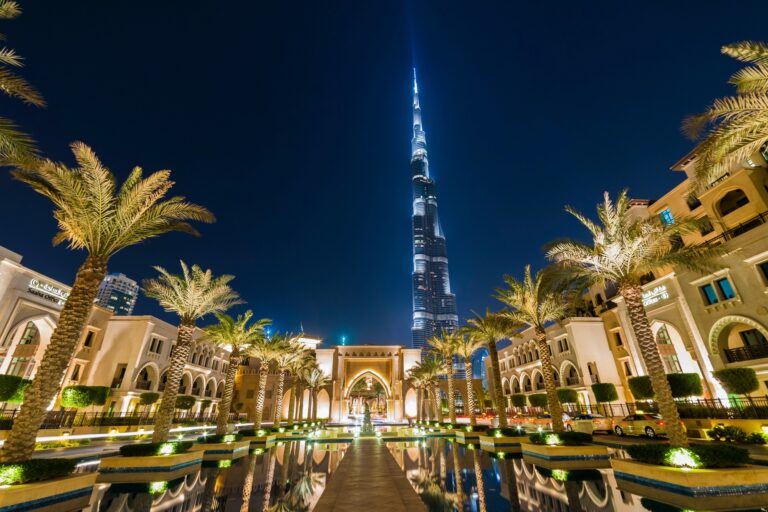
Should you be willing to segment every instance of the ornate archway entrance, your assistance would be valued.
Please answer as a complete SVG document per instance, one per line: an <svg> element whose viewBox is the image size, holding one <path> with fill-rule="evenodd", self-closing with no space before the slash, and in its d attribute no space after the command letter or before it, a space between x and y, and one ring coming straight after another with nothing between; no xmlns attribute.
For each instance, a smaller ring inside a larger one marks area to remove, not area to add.
<svg viewBox="0 0 768 512"><path fill-rule="evenodd" d="M373 421L382 421L387 419L389 395L388 391L378 376L371 372L365 372L359 376L355 380L348 388L346 396L347 410L347 417L357 421L362 419L367 404Z"/></svg>

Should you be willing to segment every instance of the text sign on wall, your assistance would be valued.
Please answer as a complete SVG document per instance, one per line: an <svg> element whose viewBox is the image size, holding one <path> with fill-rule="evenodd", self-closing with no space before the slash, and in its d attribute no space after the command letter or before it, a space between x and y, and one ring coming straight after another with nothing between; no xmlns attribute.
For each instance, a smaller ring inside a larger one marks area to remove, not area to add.
<svg viewBox="0 0 768 512"><path fill-rule="evenodd" d="M43 282L34 278L30 280L28 287L28 291L49 301L57 303L59 305L63 305L66 301L70 294L71 293L49 283Z"/></svg>
<svg viewBox="0 0 768 512"><path fill-rule="evenodd" d="M669 295L666 285L661 285L647 291L642 294L642 301L644 306L654 305L660 301L668 299Z"/></svg>

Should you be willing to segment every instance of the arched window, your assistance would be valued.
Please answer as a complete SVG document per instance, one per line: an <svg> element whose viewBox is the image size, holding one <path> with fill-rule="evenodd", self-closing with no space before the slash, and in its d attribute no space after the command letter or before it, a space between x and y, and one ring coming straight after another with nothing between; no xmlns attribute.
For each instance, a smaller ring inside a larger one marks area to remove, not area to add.
<svg viewBox="0 0 768 512"><path fill-rule="evenodd" d="M19 345L34 344L39 344L40 339L38 327L34 323L29 321L26 326L23 334L19 342Z"/></svg>
<svg viewBox="0 0 768 512"><path fill-rule="evenodd" d="M720 215L724 216L736 210L749 203L749 200L744 192L740 188L726 193L718 203L718 207Z"/></svg>
<svg viewBox="0 0 768 512"><path fill-rule="evenodd" d="M662 327L657 331L656 336L656 343L662 345L666 345L671 344L671 340L666 325L662 325Z"/></svg>

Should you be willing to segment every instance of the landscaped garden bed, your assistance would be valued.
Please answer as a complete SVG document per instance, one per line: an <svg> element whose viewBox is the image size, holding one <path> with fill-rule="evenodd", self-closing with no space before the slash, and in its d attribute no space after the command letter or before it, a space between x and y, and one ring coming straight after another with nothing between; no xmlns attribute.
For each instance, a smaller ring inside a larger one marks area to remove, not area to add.
<svg viewBox="0 0 768 512"><path fill-rule="evenodd" d="M670 447L665 445L634 445L626 450L633 460L615 459L610 461L619 488L682 508L714 510L729 510L763 506L768 502L768 467L749 465L749 453L742 448L730 445L711 444L707 445L693 445L687 448Z"/></svg>
<svg viewBox="0 0 768 512"><path fill-rule="evenodd" d="M192 442L165 442L161 443L148 443L124 445L120 449L120 456L103 458L99 466L99 482L141 482L168 481L188 474L198 469L203 457L202 452L189 450L192 446Z"/></svg>
<svg viewBox="0 0 768 512"><path fill-rule="evenodd" d="M199 441L191 446L191 451L203 451L203 461L231 460L239 458L247 455L250 444L250 440L243 440L242 434L223 434L225 435L203 436L197 439Z"/></svg>
<svg viewBox="0 0 768 512"><path fill-rule="evenodd" d="M522 429L514 428L498 428L489 430L483 435L479 436L480 447L485 451L493 453L521 453L521 444L528 441L529 439Z"/></svg>
<svg viewBox="0 0 768 512"><path fill-rule="evenodd" d="M245 429L238 432L242 437L242 441L248 441L251 445L262 446L272 445L275 441L277 436L267 429Z"/></svg>
<svg viewBox="0 0 768 512"><path fill-rule="evenodd" d="M601 446L591 445L592 435L578 432L560 432L558 433L536 433L528 436L528 442L521 443L521 452L527 461L549 469L565 469L563 470L605 468L610 467L608 448Z"/></svg>
<svg viewBox="0 0 768 512"><path fill-rule="evenodd" d="M488 430L488 426L484 425L478 425L474 426L468 425L464 425L455 430L456 441L463 444L478 442L481 435L483 435Z"/></svg>
<svg viewBox="0 0 768 512"><path fill-rule="evenodd" d="M97 473L91 473L72 475L75 467L75 461L67 459L36 459L24 462L0 464L0 512L19 510L23 506L24 511L42 508L53 508L65 510L81 509L87 506L97 477Z"/></svg>

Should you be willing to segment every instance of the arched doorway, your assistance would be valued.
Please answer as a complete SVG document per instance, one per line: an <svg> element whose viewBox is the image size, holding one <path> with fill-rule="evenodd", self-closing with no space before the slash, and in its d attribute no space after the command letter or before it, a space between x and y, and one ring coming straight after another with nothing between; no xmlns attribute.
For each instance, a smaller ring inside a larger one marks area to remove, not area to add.
<svg viewBox="0 0 768 512"><path fill-rule="evenodd" d="M764 358L768 357L768 330L763 324L745 316L730 315L722 318L714 324L710 332L709 341L711 354L721 356L724 363L730 363Z"/></svg>
<svg viewBox="0 0 768 512"><path fill-rule="evenodd" d="M347 406L344 412L349 419L362 420L367 405L373 421L385 421L388 416L388 401L390 397L389 390L379 376L369 370L362 373L352 381L346 394L346 402Z"/></svg>

